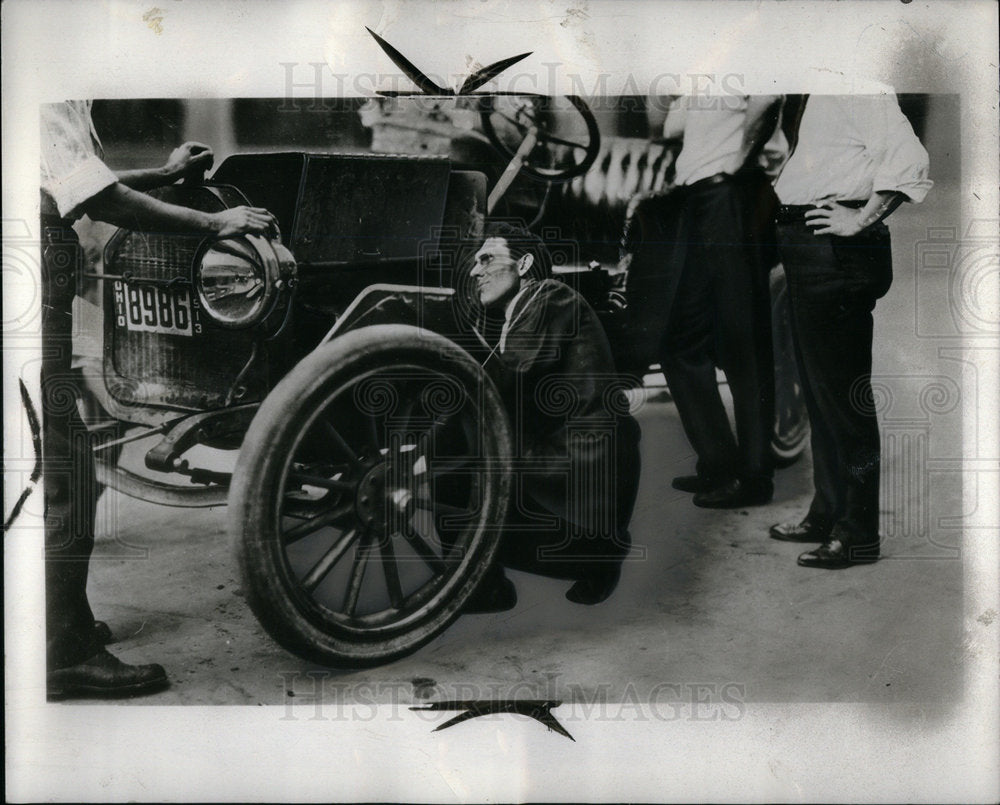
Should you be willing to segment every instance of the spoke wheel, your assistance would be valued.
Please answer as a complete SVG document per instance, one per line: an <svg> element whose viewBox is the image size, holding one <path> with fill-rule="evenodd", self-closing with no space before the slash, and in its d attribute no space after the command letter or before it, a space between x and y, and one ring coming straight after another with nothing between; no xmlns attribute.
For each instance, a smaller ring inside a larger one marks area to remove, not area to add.
<svg viewBox="0 0 1000 805"><path fill-rule="evenodd" d="M577 96L564 96L573 109L582 119L586 132L585 136L570 139L554 135L550 130L558 117L566 112L565 108L553 108L556 99L540 96L498 96L484 95L480 102L480 114L483 130L493 146L508 160L512 158L531 127L537 130L538 143L521 167L521 172L535 179L547 182L563 182L586 173L596 160L600 149L600 136L597 121L584 100Z"/></svg>
<svg viewBox="0 0 1000 805"><path fill-rule="evenodd" d="M299 655L333 665L366 665L385 662L411 652L440 632L456 617L495 555L510 482L510 441L506 417L492 383L469 355L446 339L416 328L390 325L358 329L317 349L284 378L264 402L248 433L235 470L230 500L230 531L248 602L263 625L278 642Z"/></svg>
<svg viewBox="0 0 1000 805"><path fill-rule="evenodd" d="M787 286L784 271L780 268L772 272L770 282L772 313L772 331L775 369L775 424L771 442L771 452L775 464L780 467L791 465L802 455L808 442L810 430L808 415L794 351Z"/></svg>

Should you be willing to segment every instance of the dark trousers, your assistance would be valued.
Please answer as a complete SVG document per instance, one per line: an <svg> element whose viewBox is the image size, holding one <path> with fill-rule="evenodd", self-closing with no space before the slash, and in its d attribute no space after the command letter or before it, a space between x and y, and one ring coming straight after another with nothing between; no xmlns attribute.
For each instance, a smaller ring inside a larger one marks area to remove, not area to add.
<svg viewBox="0 0 1000 805"><path fill-rule="evenodd" d="M99 492L90 438L77 410L78 386L71 367L73 333L71 307L82 268L82 252L70 221L42 216L42 357L41 376L42 404L42 449L45 514L45 560L47 661L49 670L75 664L94 654L99 648L93 637L94 618L86 594L89 561L94 545L94 522Z"/></svg>
<svg viewBox="0 0 1000 805"><path fill-rule="evenodd" d="M639 452L640 430L637 422L629 415L618 419L607 449L613 474L611 478L603 477L596 466L588 464L578 467L576 473L570 472L562 489L563 505L554 505L551 500L540 500L531 492L548 484L540 479L533 479L531 471L515 478L515 490L511 497L498 559L505 566L553 578L580 580L611 566L618 567L628 554L632 545L629 527L636 500L641 469ZM586 500L572 500L573 495L585 496Z"/></svg>
<svg viewBox="0 0 1000 805"><path fill-rule="evenodd" d="M872 313L877 300L887 292L892 280L890 237L886 225L879 223L853 237L817 236L801 221L778 224L779 245L788 283L794 346L810 420L815 492L808 516L813 521L835 527L854 544L866 544L878 535L880 440L871 385L873 324Z"/></svg>
<svg viewBox="0 0 1000 805"><path fill-rule="evenodd" d="M622 416L616 424L610 446L612 475L602 477L585 466L567 472L561 495L562 505L554 505L550 494L542 500L532 493L542 484L551 487L551 471L546 479L530 471L516 471L496 562L484 582L487 586L501 575L504 566L552 578L582 580L613 567L619 567L632 548L629 527L637 495L640 472L639 440L641 435L638 423L630 416ZM468 490L459 483L450 488L439 477L434 495L443 502L461 506ZM455 543L455 536L446 524L446 518L438 516L435 527L446 552ZM573 508L590 510L582 518L573 515ZM572 495L585 496L585 500L571 499Z"/></svg>
<svg viewBox="0 0 1000 805"><path fill-rule="evenodd" d="M774 475L769 446L774 425L774 372L770 325L768 266L763 265L759 232L751 191L745 182L732 180L686 190L671 231L670 276L676 284L661 347L661 365L686 435L697 456L697 474L720 482L734 477L766 483ZM716 382L716 365L725 372L733 399L736 433L734 437Z"/></svg>

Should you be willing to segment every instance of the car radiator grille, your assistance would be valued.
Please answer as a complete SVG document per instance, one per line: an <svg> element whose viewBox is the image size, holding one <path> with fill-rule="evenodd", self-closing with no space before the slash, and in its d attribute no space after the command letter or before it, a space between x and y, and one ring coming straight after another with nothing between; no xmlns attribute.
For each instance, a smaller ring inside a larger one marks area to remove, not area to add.
<svg viewBox="0 0 1000 805"><path fill-rule="evenodd" d="M258 360L244 377L239 377L254 350L251 331L229 330L214 325L198 306L190 283L192 264L202 236L121 231L109 245L105 263L107 272L125 278L105 282L105 309L112 314L106 317L105 375L109 392L121 403L188 409L213 408L228 402L259 400L263 370ZM142 303L142 294L158 308L171 308L161 320ZM177 328L177 307L188 310L187 328ZM162 327L166 319L174 328ZM220 207L204 203L210 210ZM173 286L164 284L175 279ZM155 284L139 281L154 280Z"/></svg>

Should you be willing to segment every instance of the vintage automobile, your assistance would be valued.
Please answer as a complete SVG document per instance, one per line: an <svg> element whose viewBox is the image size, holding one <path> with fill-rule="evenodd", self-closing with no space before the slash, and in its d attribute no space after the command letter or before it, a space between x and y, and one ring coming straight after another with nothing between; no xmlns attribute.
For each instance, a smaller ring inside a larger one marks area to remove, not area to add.
<svg viewBox="0 0 1000 805"><path fill-rule="evenodd" d="M89 391L126 434L97 449L100 480L125 494L168 506L229 506L229 532L246 599L267 632L284 647L306 658L330 665L375 665L410 653L442 631L459 615L496 553L511 487L513 434L495 388L480 363L489 350L477 328L477 311L457 271L513 176L527 174L549 186L588 174L600 151L597 125L582 99L569 99L587 134L579 144L550 134L535 98L506 115L524 141L514 148L486 123L487 136L507 167L493 175L442 155L274 153L230 156L202 185L176 185L157 191L165 200L209 211L246 203L269 208L280 222L281 239L246 236L219 240L193 235L118 230L106 245L103 275L104 343L103 372L89 380ZM628 304L628 288L600 266L572 264L581 252L567 240L559 275L588 295L621 345L643 331L643 305ZM118 449L132 441L145 446L142 469L116 460ZM484 120L497 113L495 96L472 98ZM650 362L632 349L625 362L632 371ZM206 451L235 457L230 467L204 458ZM801 432L794 434L789 456L801 449Z"/></svg>

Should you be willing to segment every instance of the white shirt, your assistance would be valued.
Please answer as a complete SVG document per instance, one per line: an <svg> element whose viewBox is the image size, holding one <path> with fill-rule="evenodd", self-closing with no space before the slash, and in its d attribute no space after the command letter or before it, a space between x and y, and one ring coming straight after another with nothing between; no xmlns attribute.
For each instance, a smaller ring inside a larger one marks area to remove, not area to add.
<svg viewBox="0 0 1000 805"><path fill-rule="evenodd" d="M719 173L734 174L742 167L742 149L747 120L748 96L725 95L717 96L698 96L688 97L685 112L682 149L676 160L675 184L687 185ZM770 173L782 162L787 151L787 143L781 130L778 126L758 158L758 163Z"/></svg>
<svg viewBox="0 0 1000 805"><path fill-rule="evenodd" d="M91 101L68 101L63 103L43 104L40 108L40 139L41 187L48 199L43 199L43 212L56 212L51 207L53 202L60 215L66 218L80 217L79 205L117 181L116 174L102 162L102 148L91 118Z"/></svg>
<svg viewBox="0 0 1000 805"><path fill-rule="evenodd" d="M878 95L812 95L808 98L800 126L797 146L775 185L776 192L782 204L797 205L813 204L821 200L867 200L878 191L899 191L915 202L921 202L934 183L928 179L928 155L899 106L894 93Z"/></svg>

